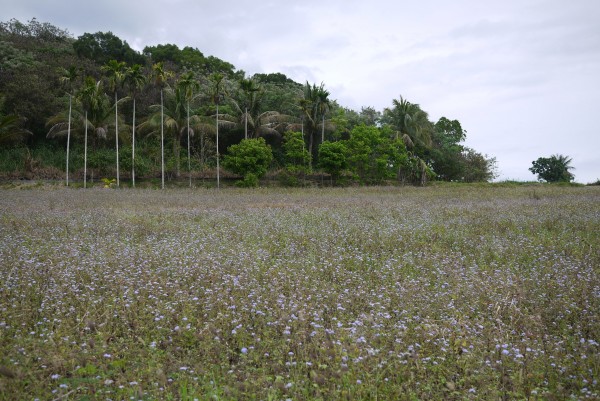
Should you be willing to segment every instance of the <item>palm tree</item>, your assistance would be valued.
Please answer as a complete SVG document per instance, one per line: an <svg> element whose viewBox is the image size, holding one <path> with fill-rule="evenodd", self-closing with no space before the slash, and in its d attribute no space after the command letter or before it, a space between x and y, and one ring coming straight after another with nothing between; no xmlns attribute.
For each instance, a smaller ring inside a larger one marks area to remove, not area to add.
<svg viewBox="0 0 600 401"><path fill-rule="evenodd" d="M52 117L48 121L46 125L50 127L47 137L52 138L74 134L83 134L85 139L84 152L84 174L87 178L87 152L88 136L87 134L90 129L95 133L93 145L95 149L97 139L106 139L112 114L112 108L108 97L103 91L102 81L96 81L91 77L87 77L84 81L84 85L78 92L76 96L77 102L73 102L72 113L72 124L67 123L69 122L68 114L63 111Z"/></svg>
<svg viewBox="0 0 600 401"><path fill-rule="evenodd" d="M136 118L136 99L138 92L147 82L147 78L143 71L143 66L136 64L126 70L124 79L124 83L129 87L133 101L133 110L132 133L132 171L131 175L132 179L132 186L135 187L135 140Z"/></svg>
<svg viewBox="0 0 600 401"><path fill-rule="evenodd" d="M261 109L262 103L261 101L263 92L261 87L252 79L241 79L240 86L241 93L238 99L230 98L229 102L232 107L233 114L220 114L222 125L228 128L244 127L245 139L271 135L280 136L286 125L293 117L284 115L276 111L264 111Z"/></svg>
<svg viewBox="0 0 600 401"><path fill-rule="evenodd" d="M412 103L400 96L400 100L394 99L392 102L394 107L384 109L383 118L384 123L388 124L393 127L397 140L400 136L409 152L409 157L412 161L414 175L418 175L422 186L426 178L427 163L423 160L424 154L418 152L419 148L415 149L418 144L422 149L431 147L431 137L434 130L434 126L429 120L428 115L418 104Z"/></svg>
<svg viewBox="0 0 600 401"><path fill-rule="evenodd" d="M213 73L211 76L211 82L210 95L212 100L216 107L216 150L217 172L217 188L220 188L220 171L219 160L220 156L219 151L219 106L221 99L223 95L223 87L225 76L221 73Z"/></svg>
<svg viewBox="0 0 600 401"><path fill-rule="evenodd" d="M115 60L111 60L101 68L107 74L109 85L109 90L114 91L115 123L115 133L116 155L116 171L117 187L120 187L119 168L119 143L118 138L119 134L118 123L118 111L117 107L118 101L118 88L122 85L125 74L126 62L119 62Z"/></svg>
<svg viewBox="0 0 600 401"><path fill-rule="evenodd" d="M174 87L166 87L163 91L163 104L150 105L150 110L152 113L146 121L140 125L140 131L144 132L150 135L156 135L161 131L173 137L173 156L176 162L176 168L179 172L179 162L180 144L184 133L188 133L188 137L193 136L196 131L200 131L204 132L214 130L213 125L208 122L197 114L192 115L188 114L187 100L184 86L179 84ZM200 96L197 95L190 99L190 103Z"/></svg>
<svg viewBox="0 0 600 401"><path fill-rule="evenodd" d="M253 106L259 103L258 99L259 99L258 93L259 93L261 89L259 85L252 79L242 79L240 82L240 88L244 95L244 125L245 139L248 139L248 107L252 105Z"/></svg>
<svg viewBox="0 0 600 401"><path fill-rule="evenodd" d="M155 85L160 88L160 97L161 101L160 105L161 111L161 188L164 189L165 183L165 174L164 151L164 112L163 91L166 81L171 74L165 70L162 62L158 62L153 65L153 73Z"/></svg>
<svg viewBox="0 0 600 401"><path fill-rule="evenodd" d="M317 105L318 113L321 114L322 120L321 128L322 130L321 143L325 142L325 114L329 111L330 107L330 102L329 98L330 92L324 89L323 82L317 89L316 93Z"/></svg>
<svg viewBox="0 0 600 401"><path fill-rule="evenodd" d="M190 148L191 144L190 139L190 114L189 116L190 108L190 102L194 97L194 91L198 90L200 85L198 81L194 79L193 73L189 72L182 75L178 83L178 89L183 92L186 101L187 117L187 147L188 169L189 186L192 187L191 176L191 153Z"/></svg>
<svg viewBox="0 0 600 401"><path fill-rule="evenodd" d="M324 142L325 129L330 129L329 122L325 120L325 115L330 108L329 91L325 90L323 82L319 87L315 84L311 85L307 81L303 90L303 96L299 101L299 107L301 114L301 127L296 124L292 124L288 127L293 130L301 129L301 133L307 132L309 153L312 155L312 160L316 160L316 148L314 145L316 137L320 130L321 136L321 141Z"/></svg>
<svg viewBox="0 0 600 401"><path fill-rule="evenodd" d="M68 69L62 68L61 73L60 82L68 85L69 105L68 127L67 132L67 139L66 162L66 186L69 186L69 163L70 141L71 122L72 100L73 84L78 76L76 68L72 66Z"/></svg>
<svg viewBox="0 0 600 401"><path fill-rule="evenodd" d="M23 119L17 115L0 115L0 145L6 145L14 143L19 141L23 138L28 135L32 135L32 132L28 130L21 127Z"/></svg>
<svg viewBox="0 0 600 401"><path fill-rule="evenodd" d="M400 136L404 142L407 148L412 149L415 145L420 144L426 146L431 145L431 135L433 127L428 118L428 114L421 109L419 105L409 102L401 96L399 100L395 99L392 102L394 107L384 109L384 120L389 124L395 128L396 140Z"/></svg>

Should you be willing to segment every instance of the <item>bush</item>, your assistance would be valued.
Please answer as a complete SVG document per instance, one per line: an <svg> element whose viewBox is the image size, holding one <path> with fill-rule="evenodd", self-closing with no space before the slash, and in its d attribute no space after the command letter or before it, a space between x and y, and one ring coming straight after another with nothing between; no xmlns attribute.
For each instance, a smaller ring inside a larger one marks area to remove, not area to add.
<svg viewBox="0 0 600 401"><path fill-rule="evenodd" d="M255 139L248 139L242 140L239 144L233 145L228 148L228 153L223 160L223 167L233 173L243 176L246 184L254 183L258 186L258 179L265 175L273 159L273 155L270 146L266 144L264 138L257 138Z"/></svg>

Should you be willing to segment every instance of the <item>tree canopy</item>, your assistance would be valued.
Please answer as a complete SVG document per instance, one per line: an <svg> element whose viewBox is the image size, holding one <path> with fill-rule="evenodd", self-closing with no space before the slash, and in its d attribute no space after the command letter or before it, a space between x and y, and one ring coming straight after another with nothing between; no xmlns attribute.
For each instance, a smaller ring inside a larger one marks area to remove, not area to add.
<svg viewBox="0 0 600 401"><path fill-rule="evenodd" d="M35 20L23 23L14 19L0 24L0 94L5 100L0 106L0 114L4 119L4 131L17 135L20 140L5 141L9 147L51 147L59 154L65 146L64 133L71 129L73 138L71 168L88 172L80 159L83 133L88 128L91 134L91 160L98 164L111 158L98 155L115 153L117 163L139 163L150 174L156 174L157 161L174 177L179 176L181 159L186 160L189 169L204 170L213 168L219 161L217 155L258 151L267 145L274 159L267 167L291 174L307 175L325 173L337 178L344 176L365 183L393 181L421 184L431 179L454 181L485 181L494 177L495 160L464 146L466 131L458 120L443 117L434 123L422 107L401 96L381 112L367 105L356 112L339 104L325 83L298 83L281 72L261 73L250 76L230 63L191 46L180 47L170 43L147 46L140 53L112 32L85 33L75 38L66 30ZM166 133L166 145L173 149L162 162L164 147L156 132ZM123 161L118 150L119 144L131 160ZM246 138L263 140L237 147ZM225 166L237 170L236 164L231 157ZM67 112L72 102L72 122ZM257 177L267 173L261 169ZM103 171L112 174L107 166Z"/></svg>

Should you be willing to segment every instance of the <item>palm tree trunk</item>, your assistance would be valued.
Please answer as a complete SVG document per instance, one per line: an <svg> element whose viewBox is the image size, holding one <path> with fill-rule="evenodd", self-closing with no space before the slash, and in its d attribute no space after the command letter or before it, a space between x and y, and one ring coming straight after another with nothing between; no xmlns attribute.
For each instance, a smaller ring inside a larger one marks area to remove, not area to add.
<svg viewBox="0 0 600 401"><path fill-rule="evenodd" d="M322 133L321 144L323 143L325 139L324 136L324 130L325 126L324 121L324 113L322 116Z"/></svg>
<svg viewBox="0 0 600 401"><path fill-rule="evenodd" d="M132 185L135 189L135 128L136 106L136 100L134 96L133 99L133 110L132 141Z"/></svg>
<svg viewBox="0 0 600 401"><path fill-rule="evenodd" d="M161 95L161 178L162 180L161 189L164 189L165 183L165 176L164 153L164 116L163 95L163 91L162 88L160 93Z"/></svg>
<svg viewBox="0 0 600 401"><path fill-rule="evenodd" d="M248 129L247 122L248 124L247 117L247 106L245 109L245 139L248 139Z"/></svg>
<svg viewBox="0 0 600 401"><path fill-rule="evenodd" d="M189 185L190 189L192 187L191 170L190 149L190 138L189 117L189 102L188 100L187 107L187 149L188 167Z"/></svg>
<svg viewBox="0 0 600 401"><path fill-rule="evenodd" d="M219 164L219 109L218 102L216 108L217 108L216 129L216 142L217 172L217 188L220 188Z"/></svg>
<svg viewBox="0 0 600 401"><path fill-rule="evenodd" d="M85 113L85 122L84 143L84 188L87 188L87 139L88 129L87 110Z"/></svg>
<svg viewBox="0 0 600 401"><path fill-rule="evenodd" d="M117 99L117 93L115 90L115 131L116 153L116 163L117 187L121 186L120 185L119 170L119 156L118 135L118 120Z"/></svg>
<svg viewBox="0 0 600 401"><path fill-rule="evenodd" d="M66 160L66 186L69 186L69 160L70 140L70 131L71 123L72 101L72 97L73 96L69 95L69 107L68 124L67 139Z"/></svg>

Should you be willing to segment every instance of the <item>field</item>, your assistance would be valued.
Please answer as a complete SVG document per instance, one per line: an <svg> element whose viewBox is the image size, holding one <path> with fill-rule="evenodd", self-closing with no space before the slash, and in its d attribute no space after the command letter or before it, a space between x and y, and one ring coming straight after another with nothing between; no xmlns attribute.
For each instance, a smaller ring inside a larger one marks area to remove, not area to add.
<svg viewBox="0 0 600 401"><path fill-rule="evenodd" d="M557 400L600 399L600 187L534 186L438 186L422 188L271 189L182 189L160 190L39 188L0 190L0 400L440 400Z"/></svg>

